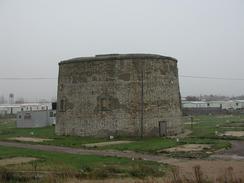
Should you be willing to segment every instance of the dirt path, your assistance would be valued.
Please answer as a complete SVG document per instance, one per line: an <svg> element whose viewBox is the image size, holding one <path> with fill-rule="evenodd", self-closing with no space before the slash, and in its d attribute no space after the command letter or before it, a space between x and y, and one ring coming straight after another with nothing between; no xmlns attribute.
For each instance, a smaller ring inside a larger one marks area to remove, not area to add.
<svg viewBox="0 0 244 183"><path fill-rule="evenodd" d="M6 142L0 141L0 146L13 147L21 148L25 148L29 149L46 151L51 152L56 152L73 154L88 155L106 156L119 157L123 157L133 159L141 159L143 160L161 162L171 160L170 158L162 156L151 155L139 153L128 151L123 151L125 152L120 151L108 150L94 150L82 149L78 148L64 147L48 145L42 145L30 144L14 142ZM172 159L173 162L176 159Z"/></svg>
<svg viewBox="0 0 244 183"><path fill-rule="evenodd" d="M240 160L244 160L244 141L241 141L237 140L235 141L231 141L232 147L230 149L224 150L223 150L219 152L214 155L210 156L213 158L224 159L231 160L229 159Z"/></svg>
<svg viewBox="0 0 244 183"><path fill-rule="evenodd" d="M221 154L230 155L234 155L232 154L239 156L244 156L244 141L231 141L232 147L230 149L222 151L222 152L219 153Z"/></svg>
<svg viewBox="0 0 244 183"><path fill-rule="evenodd" d="M54 139L48 139L32 137L11 137L13 138L9 138L8 140L12 140L22 142L39 142L50 141Z"/></svg>
<svg viewBox="0 0 244 183"><path fill-rule="evenodd" d="M101 147L109 145L113 145L124 144L132 143L135 141L112 141L108 142L104 142L94 143L88 144L84 144L85 147Z"/></svg>
<svg viewBox="0 0 244 183"><path fill-rule="evenodd" d="M133 159L138 159L157 162L170 164L176 166L178 166L181 174L186 176L190 176L194 172L193 167L200 165L203 172L209 177L214 179L219 176L224 174L226 170L231 166L234 170L236 176L241 177L244 175L244 160L233 160L230 158L226 160L220 159L222 157L217 157L218 159L200 160L196 159L192 160L186 159L174 159L159 155L152 155L133 152L127 151L125 152L109 150L93 150L74 148L66 147L62 147L47 145L40 145L28 144L13 142L4 142L0 141L0 146L12 147L23 148L46 151L51 152L56 152L74 154L87 155L108 156L117 157L121 157ZM241 143L236 146L242 151L243 145L241 141ZM235 145L233 148L233 152L235 152ZM243 153L241 151L240 155Z"/></svg>

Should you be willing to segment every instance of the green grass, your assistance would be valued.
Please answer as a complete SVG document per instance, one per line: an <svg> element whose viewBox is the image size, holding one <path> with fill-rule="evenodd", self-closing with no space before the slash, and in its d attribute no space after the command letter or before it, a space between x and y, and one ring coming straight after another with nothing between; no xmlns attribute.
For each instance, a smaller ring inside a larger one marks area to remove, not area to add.
<svg viewBox="0 0 244 183"><path fill-rule="evenodd" d="M176 139L164 138L149 138L137 141L133 143L128 144L112 145L97 148L100 149L111 149L123 151L131 151L142 152L158 154L159 151L164 149L186 144L207 144L211 145L211 148L209 149L204 150L200 152L191 152L183 153L181 152L165 154L171 157L180 158L180 157L189 158L204 158L209 156L209 152L211 153L217 150L221 149L228 148L231 146L229 142L225 140L211 139L206 139L187 137L189 138L184 138L180 139L177 143Z"/></svg>
<svg viewBox="0 0 244 183"><path fill-rule="evenodd" d="M157 151L168 148L183 144L195 143L206 144L211 144L212 146L211 150L215 150L230 147L228 140L238 139L240 140L244 139L243 137L221 137L216 135L215 132L222 133L229 130L244 130L243 123L244 119L244 115L239 115L234 116L230 115L217 116L207 115L202 116L194 116L194 121L198 124L194 124L192 130L189 124L184 127L193 131L189 137L181 139L179 143L175 139L167 138L161 138L157 137L153 138L146 138L142 139L138 138L118 138L114 140L129 140L134 141L133 143L114 145L110 145L102 147L98 147L97 149L111 149L123 151L133 151L151 153L157 153ZM100 142L109 141L108 139L104 138L81 137L69 136L59 136L55 135L54 131L54 127L39 128L31 129L19 129L15 128L14 120L5 121L6 119L0 121L0 140L6 140L11 137L15 137L20 136L48 138L54 140L50 141L42 142L41 144L75 147L83 147L84 144L91 143L96 143ZM189 117L184 120L189 122Z"/></svg>
<svg viewBox="0 0 244 183"><path fill-rule="evenodd" d="M199 138L195 138L189 137L180 140L179 144L183 145L186 144L205 144L210 145L210 148L204 149L202 151L198 151L194 152L195 151L189 152L174 152L166 153L168 156L176 158L205 158L210 157L208 156L212 154L217 150L230 148L231 146L231 144L226 140L211 139L203 138L205 139Z"/></svg>
<svg viewBox="0 0 244 183"><path fill-rule="evenodd" d="M101 149L106 149L127 150L143 152L155 153L158 151L163 149L185 144L211 144L211 149L207 150L212 152L218 150L218 149L229 148L230 144L228 140L232 140L235 139L240 140L244 139L243 137L221 137L216 135L215 132L222 133L226 131L240 130L244 130L242 125L244 121L244 115L234 116L229 115L219 116L206 115L202 116L194 116L194 122L197 122L197 124L194 124L192 130L189 124L184 127L193 131L189 137L180 139L180 142L176 142L176 139L164 138L146 138L142 140L136 140L136 142L128 144L112 145L98 148ZM226 125L232 126L228 123L236 124L233 126L236 128L222 128ZM206 151L202 154L195 157L207 157ZM193 157L196 156L191 154L193 153L188 153L183 157ZM179 153L174 157L181 157ZM189 117L184 120L189 122Z"/></svg>
<svg viewBox="0 0 244 183"><path fill-rule="evenodd" d="M156 176L162 176L168 168L168 166L160 164L155 162L135 160L133 161L129 159L125 158L109 157L105 157L90 155L77 155L61 153L57 153L41 151L33 150L19 148L1 147L0 145L0 159L6 158L17 157L34 157L39 159L36 163L37 167L37 171L53 171L58 172L67 171L71 171L79 173L81 172L87 174L87 173L92 174L96 173L96 171L103 171L101 170L107 171L111 171L121 173L126 176L133 176L135 173L135 167L146 168L150 170L147 175L145 171L145 176L151 175ZM25 163L27 164L15 165L8 165L6 168L12 171L19 171L17 170L26 171L33 171L33 163ZM112 172L107 172L107 173L112 175Z"/></svg>
<svg viewBox="0 0 244 183"><path fill-rule="evenodd" d="M42 144L52 145L63 146L76 147L80 147L85 144L90 143L94 143L106 141L109 139L101 138L84 137L68 136L59 136L55 135L54 131L56 127L52 126L41 128L16 128L15 125L15 119L0 119L0 140L7 140L8 138L15 137L21 137L19 136L28 137L37 137L42 138L53 139L54 140L42 142Z"/></svg>
<svg viewBox="0 0 244 183"><path fill-rule="evenodd" d="M129 151L146 152L154 153L157 151L161 149L173 147L177 145L179 145L178 144L175 139L165 138L144 138L144 139L137 140L139 139L131 139L132 141L135 140L135 142L126 144L111 145L102 147L99 147L99 149L114 149L122 151L131 150Z"/></svg>
<svg viewBox="0 0 244 183"><path fill-rule="evenodd" d="M244 130L244 128L236 125L233 126L237 128L223 128L227 125L231 127L230 123L234 124L236 123L240 125L240 123L244 123L244 115L227 115L217 116L209 115L205 115L203 116L194 116L194 121L198 124L194 124L192 129L191 128L190 125L185 125L185 127L192 130L193 134L192 132L191 136L197 138L219 139L233 140L234 139L244 140L244 137L221 137L216 135L215 132L222 133L226 131L240 131Z"/></svg>
<svg viewBox="0 0 244 183"><path fill-rule="evenodd" d="M107 157L102 157L90 155L76 155L41 151L17 148L3 147L0 146L0 159L12 157L35 157L39 160L35 162L38 171L49 171L64 172L71 171L77 173L79 176L83 176L97 178L103 178L117 176L133 176L137 177L154 176L161 176L170 168L164 165L152 162L136 160L134 161L125 158ZM160 137L139 139L140 138L118 138L114 140L130 140L135 142L126 144L112 145L101 147L97 147L98 150L103 149L103 150L110 149L124 151L134 151L146 153L156 153L160 150L185 144L210 144L212 148L197 152L186 152L188 153L179 152L165 154L172 157L195 158L204 158L209 156L209 152L213 152L217 150L230 147L229 140L237 139L238 140L244 140L244 137L221 137L216 135L215 132L222 133L226 131L235 131L244 130L244 115L234 116L229 115L221 116L212 116L206 115L204 116L194 116L194 122L198 122L191 129L190 125L185 125L185 128L192 130L192 134L185 138L181 138L177 141L171 138L158 138ZM21 136L26 137L36 137L52 139L54 140L43 142L40 144L75 147L85 147L82 145L89 143L95 143L109 141L107 138L101 138L65 136L59 136L55 135L53 126L43 128L27 129L17 129L15 126L15 119L0 119L0 140L8 140L8 138ZM34 163L25 163L27 164L15 165L9 165L5 168L12 171L20 170L25 171L33 171L34 167ZM190 120L185 118L185 122Z"/></svg>
<svg viewBox="0 0 244 183"><path fill-rule="evenodd" d="M53 139L54 140L42 142L41 144L54 145L61 146L78 147L82 147L84 144L101 142L108 141L108 139L104 138L81 137L69 136L59 136L55 135L53 126L43 128L39 128L27 129L28 128L20 129L16 129L14 119L6 121L6 119L0 121L0 140L6 140L11 137L16 137L20 136L29 137L36 137ZM100 149L107 149L128 150L146 152L154 152L163 148L167 148L172 147L177 145L177 143L174 139L164 138L146 138L142 140L139 138L119 138L118 140L130 140L135 141L134 143L117 145L105 147Z"/></svg>

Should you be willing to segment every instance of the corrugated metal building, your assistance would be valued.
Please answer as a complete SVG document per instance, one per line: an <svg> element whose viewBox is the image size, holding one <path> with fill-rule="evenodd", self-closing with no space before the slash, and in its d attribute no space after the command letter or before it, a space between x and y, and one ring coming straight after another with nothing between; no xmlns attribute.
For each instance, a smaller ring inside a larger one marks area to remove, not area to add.
<svg viewBox="0 0 244 183"><path fill-rule="evenodd" d="M51 103L26 103L24 104L1 104L0 107L0 115L3 115L16 114L21 111L30 111L45 110L53 108L51 107Z"/></svg>
<svg viewBox="0 0 244 183"><path fill-rule="evenodd" d="M227 101L182 101L182 104L183 108L219 108L229 110L234 110L243 109L244 107L244 100L231 100Z"/></svg>
<svg viewBox="0 0 244 183"><path fill-rule="evenodd" d="M48 126L52 125L56 123L56 111L54 110L43 110L39 111L21 111L17 113L17 119L16 124L17 128L35 128Z"/></svg>

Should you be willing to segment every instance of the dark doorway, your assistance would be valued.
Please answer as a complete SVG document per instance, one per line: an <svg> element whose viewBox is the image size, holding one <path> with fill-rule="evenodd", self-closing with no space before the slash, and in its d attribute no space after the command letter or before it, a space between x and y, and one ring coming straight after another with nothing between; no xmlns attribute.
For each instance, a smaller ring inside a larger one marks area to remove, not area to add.
<svg viewBox="0 0 244 183"><path fill-rule="evenodd" d="M159 135L160 137L165 136L167 136L167 122L165 121L159 121Z"/></svg>

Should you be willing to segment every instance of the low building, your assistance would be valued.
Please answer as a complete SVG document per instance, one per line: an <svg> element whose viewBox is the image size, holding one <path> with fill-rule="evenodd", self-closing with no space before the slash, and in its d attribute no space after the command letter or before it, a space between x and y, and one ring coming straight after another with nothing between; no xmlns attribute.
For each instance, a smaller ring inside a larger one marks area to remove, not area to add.
<svg viewBox="0 0 244 183"><path fill-rule="evenodd" d="M207 104L208 106L207 102L201 101L182 101L182 104L183 108L207 108L208 107Z"/></svg>
<svg viewBox="0 0 244 183"><path fill-rule="evenodd" d="M229 110L234 110L243 109L244 107L244 100L231 100L227 101L182 101L182 104L183 108L219 108Z"/></svg>
<svg viewBox="0 0 244 183"><path fill-rule="evenodd" d="M0 115L3 116L13 114L17 114L18 110L19 112L20 110L21 109L19 105L9 105L11 104L7 105L6 104L4 105L0 105Z"/></svg>
<svg viewBox="0 0 244 183"><path fill-rule="evenodd" d="M23 111L35 111L51 109L52 108L52 104L50 103L26 103L22 104L1 104L0 107L0 115L4 116L5 115L16 115L18 112Z"/></svg>
<svg viewBox="0 0 244 183"><path fill-rule="evenodd" d="M244 100L230 100L228 101L182 101L182 104L183 112L185 115L204 114L226 114L239 113L240 111L244 111Z"/></svg>
<svg viewBox="0 0 244 183"><path fill-rule="evenodd" d="M21 111L17 113L16 127L19 128L35 128L48 126L52 125L56 123L56 111L54 110L40 110L38 111Z"/></svg>
<svg viewBox="0 0 244 183"><path fill-rule="evenodd" d="M244 100L229 100L227 101L211 101L207 102L207 107L218 107L222 109L229 110L236 110L243 109L244 107Z"/></svg>
<svg viewBox="0 0 244 183"><path fill-rule="evenodd" d="M238 109L236 110L243 109L244 109L244 100L233 100L233 108Z"/></svg>

